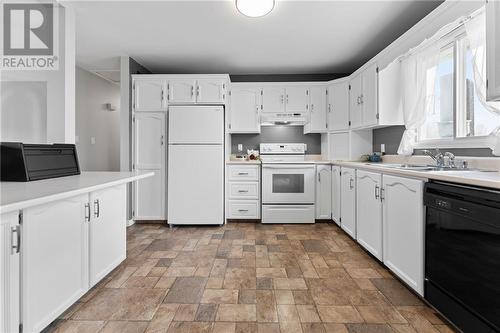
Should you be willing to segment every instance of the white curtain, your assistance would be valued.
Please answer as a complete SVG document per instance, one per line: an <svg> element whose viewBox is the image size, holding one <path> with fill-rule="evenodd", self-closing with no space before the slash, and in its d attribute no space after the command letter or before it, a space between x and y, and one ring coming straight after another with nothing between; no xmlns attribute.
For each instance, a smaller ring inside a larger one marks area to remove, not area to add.
<svg viewBox="0 0 500 333"><path fill-rule="evenodd" d="M434 85L436 77L437 66L439 59L439 48L437 43L433 43L423 50L409 56L403 59L401 65L401 80L402 88L404 121L406 129L404 133L398 150L398 154L405 155L412 155L418 138L418 130L425 122L429 108L433 107L434 101Z"/></svg>
<svg viewBox="0 0 500 333"><path fill-rule="evenodd" d="M483 9L464 23L467 37L471 49L473 60L473 68L475 89L480 101L486 109L490 112L500 115L500 103L496 103L486 102L486 23L484 7ZM500 154L500 123L499 126L493 130L489 137L489 146L492 150L493 154L499 156Z"/></svg>

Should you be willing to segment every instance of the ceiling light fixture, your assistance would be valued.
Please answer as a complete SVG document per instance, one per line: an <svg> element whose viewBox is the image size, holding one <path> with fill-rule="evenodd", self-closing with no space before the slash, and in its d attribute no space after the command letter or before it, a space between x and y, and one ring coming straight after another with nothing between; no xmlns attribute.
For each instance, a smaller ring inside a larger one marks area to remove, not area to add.
<svg viewBox="0 0 500 333"><path fill-rule="evenodd" d="M246 16L251 17L261 17L266 15L272 11L275 5L275 0L236 0L236 7L240 13Z"/></svg>

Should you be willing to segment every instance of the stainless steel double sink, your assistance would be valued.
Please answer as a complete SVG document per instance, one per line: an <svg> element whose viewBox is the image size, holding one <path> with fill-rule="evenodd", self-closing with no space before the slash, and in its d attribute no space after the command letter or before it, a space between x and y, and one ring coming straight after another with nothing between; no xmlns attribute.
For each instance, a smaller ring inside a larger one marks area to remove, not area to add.
<svg viewBox="0 0 500 333"><path fill-rule="evenodd" d="M445 167L441 167L433 165L425 165L407 164L377 164L379 165L384 167L404 170L419 171L471 171L474 169L466 168ZM373 163L367 163L367 165L378 165L374 163Z"/></svg>

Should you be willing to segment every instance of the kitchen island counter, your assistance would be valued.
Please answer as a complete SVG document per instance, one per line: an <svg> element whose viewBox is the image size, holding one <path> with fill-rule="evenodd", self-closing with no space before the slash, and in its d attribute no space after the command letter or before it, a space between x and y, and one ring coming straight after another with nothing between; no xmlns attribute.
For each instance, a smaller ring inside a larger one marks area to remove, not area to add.
<svg viewBox="0 0 500 333"><path fill-rule="evenodd" d="M153 176L153 172L82 172L80 175L70 176L27 182L0 182L0 214L23 209L28 207L42 204L98 190L109 187L131 182L148 177Z"/></svg>

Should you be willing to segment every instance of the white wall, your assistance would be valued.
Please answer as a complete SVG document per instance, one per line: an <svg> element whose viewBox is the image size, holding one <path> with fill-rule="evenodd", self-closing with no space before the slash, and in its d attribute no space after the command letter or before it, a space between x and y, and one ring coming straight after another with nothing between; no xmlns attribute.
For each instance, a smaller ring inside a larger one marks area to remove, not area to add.
<svg viewBox="0 0 500 333"><path fill-rule="evenodd" d="M76 136L78 137L77 144L80 166L83 171L120 171L120 89L119 85L107 81L92 73L77 67L76 70ZM115 111L107 111L105 105L107 103L111 103L116 109ZM90 141L93 137L95 140L95 145Z"/></svg>
<svg viewBox="0 0 500 333"><path fill-rule="evenodd" d="M57 70L34 70L2 71L0 78L1 91L0 116L0 141L17 141L33 143L74 143L75 123L74 77L75 57L75 43L74 14L72 9L61 7L58 11L59 55L59 66Z"/></svg>

